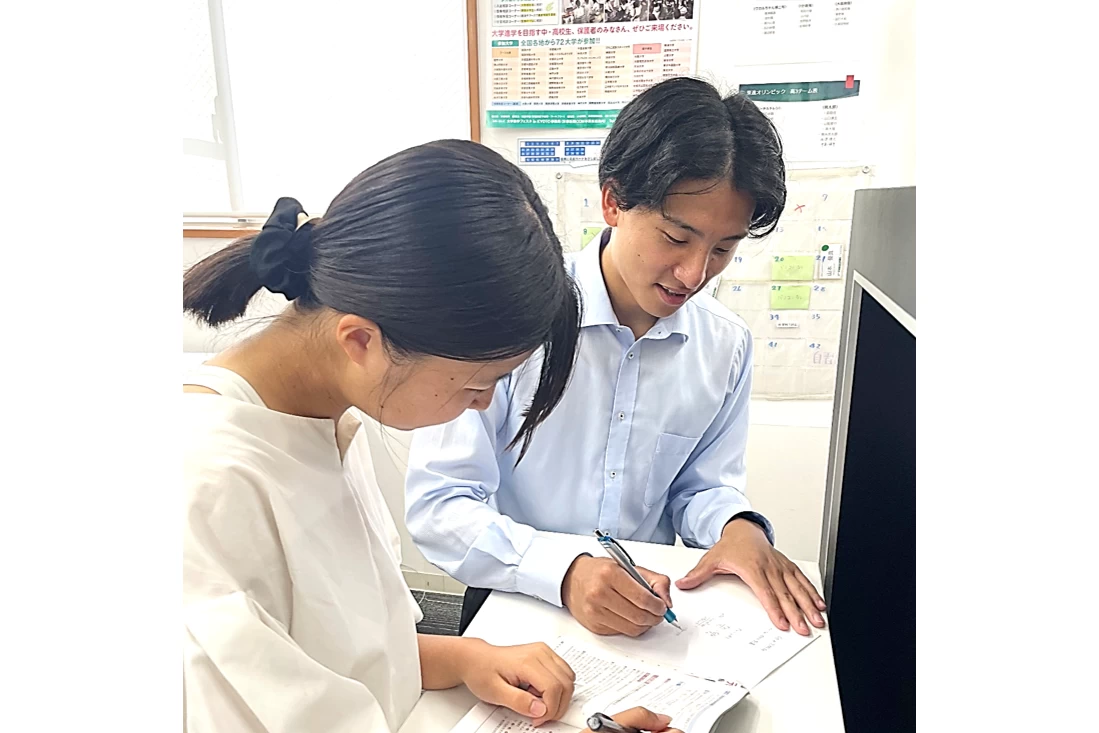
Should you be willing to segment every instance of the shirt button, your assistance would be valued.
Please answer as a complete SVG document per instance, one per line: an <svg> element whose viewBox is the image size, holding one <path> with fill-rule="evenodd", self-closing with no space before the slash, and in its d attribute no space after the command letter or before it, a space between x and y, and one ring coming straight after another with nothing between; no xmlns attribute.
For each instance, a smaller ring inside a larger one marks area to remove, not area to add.
<svg viewBox="0 0 1099 733"><path fill-rule="evenodd" d="M628 358L631 359L635 358L634 357L634 353L633 352L629 352L628 354Z"/></svg>
<svg viewBox="0 0 1099 733"><path fill-rule="evenodd" d="M618 419L620 420L624 420L625 414L624 416L624 412L620 412L618 415Z"/></svg>
<svg viewBox="0 0 1099 733"><path fill-rule="evenodd" d="M614 477L615 479L617 475L616 471L612 471L610 472L610 476L613 480Z"/></svg>

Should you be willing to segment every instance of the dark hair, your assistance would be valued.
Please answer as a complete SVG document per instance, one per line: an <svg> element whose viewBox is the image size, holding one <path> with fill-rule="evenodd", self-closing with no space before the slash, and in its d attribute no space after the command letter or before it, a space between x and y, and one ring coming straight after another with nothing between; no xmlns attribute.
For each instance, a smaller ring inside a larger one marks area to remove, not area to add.
<svg viewBox="0 0 1099 733"><path fill-rule="evenodd" d="M785 167L780 139L774 125L753 102L740 93L723 98L713 85L697 79L676 77L654 85L627 104L616 119L604 144L599 169L599 186L610 185L611 192L622 211L637 207L660 211L669 190L680 180L729 180L736 189L750 195L756 203L749 229L750 237L763 237L774 229L786 203Z"/></svg>
<svg viewBox="0 0 1099 733"><path fill-rule="evenodd" d="M562 250L545 207L526 174L492 150L470 141L442 140L408 149L374 164L348 184L309 231L302 290L293 304L302 313L325 307L371 319L382 331L387 347L402 355L431 355L463 361L489 361L511 358L541 347L543 356L539 385L511 447L523 441L522 457L535 427L546 419L562 398L573 366L580 329L580 303L577 288L565 270ZM254 267L251 236L237 241L193 266L183 278L184 310L213 326L240 318L262 285Z"/></svg>

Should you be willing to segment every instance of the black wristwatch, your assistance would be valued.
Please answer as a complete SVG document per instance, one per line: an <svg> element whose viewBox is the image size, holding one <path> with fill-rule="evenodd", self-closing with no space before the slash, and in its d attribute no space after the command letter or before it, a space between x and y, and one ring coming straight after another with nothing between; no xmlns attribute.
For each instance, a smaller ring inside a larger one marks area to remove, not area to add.
<svg viewBox="0 0 1099 733"><path fill-rule="evenodd" d="M765 535L768 535L768 529L766 519L760 514L753 511L743 511L736 514L725 523L722 528L722 533L728 524L737 519L746 519L756 524L764 531ZM770 537L768 536L769 542Z"/></svg>

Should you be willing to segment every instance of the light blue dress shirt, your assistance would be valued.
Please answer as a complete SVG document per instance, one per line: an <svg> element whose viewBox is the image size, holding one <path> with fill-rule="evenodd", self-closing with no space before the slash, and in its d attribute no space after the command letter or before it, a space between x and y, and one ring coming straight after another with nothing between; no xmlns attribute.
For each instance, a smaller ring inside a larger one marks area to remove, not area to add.
<svg viewBox="0 0 1099 733"><path fill-rule="evenodd" d="M677 532L688 546L707 548L716 543L726 522L747 511L774 543L770 522L752 511L744 492L746 481L745 457L753 351L751 335L744 321L707 294L697 294L671 316L660 320L639 340L616 319L602 275L599 254L603 236L565 260L582 293L584 309L578 358L571 382L559 406L536 431L527 454L516 467L517 450L504 451L518 429L538 382L540 358L537 354L498 384L490 408L482 413L470 409L450 423L414 431L406 480L406 522L413 540L428 560L466 585L524 593L561 606L560 586L570 564L586 547L568 548L559 539L542 536L537 530L590 536L598 527L616 538L672 544Z"/></svg>

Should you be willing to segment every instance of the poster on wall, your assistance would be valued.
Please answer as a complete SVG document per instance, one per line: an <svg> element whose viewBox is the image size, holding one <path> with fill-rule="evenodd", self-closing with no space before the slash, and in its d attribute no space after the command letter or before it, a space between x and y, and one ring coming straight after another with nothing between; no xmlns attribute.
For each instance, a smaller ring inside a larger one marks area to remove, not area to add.
<svg viewBox="0 0 1099 733"><path fill-rule="evenodd" d="M862 0L802 0L786 2L751 0L726 0L732 3L733 25L737 30L737 66L810 63L825 61L849 61L857 59L861 51L860 46L859 29L863 13Z"/></svg>
<svg viewBox="0 0 1099 733"><path fill-rule="evenodd" d="M654 84L671 77L694 75L697 63L699 0L556 0L541 2L524 0L493 0L489 47L480 51L491 60L491 89L486 101L486 126L529 128L609 128L621 110L633 97Z"/></svg>
<svg viewBox="0 0 1099 733"><path fill-rule="evenodd" d="M739 91L755 102L774 123L782 139L784 157L789 164L830 164L860 161L861 151L857 148L860 139L861 113L859 103L860 81L849 74L845 79L778 83L740 84Z"/></svg>

